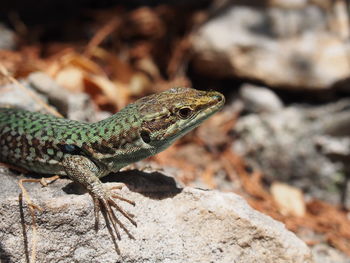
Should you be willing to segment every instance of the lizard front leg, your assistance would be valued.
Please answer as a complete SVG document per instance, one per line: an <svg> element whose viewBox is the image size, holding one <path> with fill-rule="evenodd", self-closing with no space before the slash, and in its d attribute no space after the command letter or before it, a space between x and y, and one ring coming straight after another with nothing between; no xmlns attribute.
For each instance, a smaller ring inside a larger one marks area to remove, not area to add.
<svg viewBox="0 0 350 263"><path fill-rule="evenodd" d="M113 207L129 220L132 224L136 226L136 222L132 218L133 216L127 212L115 202L114 198L127 202L135 206L134 202L124 198L123 197L112 192L113 189L121 189L120 185L109 188L105 187L96 175L98 174L99 168L90 160L84 156L76 155L65 157L62 163L68 176L74 181L79 183L85 187L93 198L95 218L95 224L96 230L98 230L99 220L99 212L101 212L105 220L108 229L110 233L118 254L120 254L117 244L115 236L120 240L121 239L117 224L127 233L130 238L133 238L122 222L117 217L114 212Z"/></svg>

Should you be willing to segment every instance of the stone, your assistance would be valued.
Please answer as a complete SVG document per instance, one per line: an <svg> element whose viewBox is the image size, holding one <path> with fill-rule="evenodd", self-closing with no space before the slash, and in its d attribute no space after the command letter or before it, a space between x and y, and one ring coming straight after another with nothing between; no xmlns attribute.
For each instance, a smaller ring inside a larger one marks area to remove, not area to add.
<svg viewBox="0 0 350 263"><path fill-rule="evenodd" d="M50 113L35 99L38 99L56 109L63 115L69 119L81 121L93 122L101 120L101 118L108 117L104 112L100 113L96 113L96 109L91 99L88 94L81 92L70 92L59 85L48 75L42 72L32 72L27 78L20 81L21 86L12 83L1 86L0 87L3 91L0 100L0 106L12 107L19 108L31 111L39 111L43 113Z"/></svg>
<svg viewBox="0 0 350 263"><path fill-rule="evenodd" d="M38 184L25 184L33 201L44 210L40 213L36 213L37 231L37 262L91 262L92 258L96 262L194 262L238 263L257 262L287 262L304 263L313 262L309 248L291 232L287 231L282 223L276 221L252 209L242 198L235 194L191 188L179 188L173 178L154 172L149 174L133 170L108 176L105 181L112 182L118 181L127 184L121 191L124 196L135 201L137 205L121 204L125 209L133 213L138 224L137 229L126 222L127 227L135 239L130 239L122 232L122 239L118 243L122 255L117 255L107 229L103 227L96 233L94 229L93 207L90 196L80 190L67 179L60 179L47 187L43 188ZM1 171L0 201L0 262L24 262L26 257L23 233L27 234L28 248L32 246L31 218L25 206L22 223L18 198L19 190L16 182L21 176L15 176L5 169ZM124 223L124 218L118 215Z"/></svg>
<svg viewBox="0 0 350 263"><path fill-rule="evenodd" d="M312 253L314 257L315 262L320 263L350 263L350 257L345 254L333 248L322 243L318 244L317 244L312 247Z"/></svg>
<svg viewBox="0 0 350 263"><path fill-rule="evenodd" d="M242 99L244 106L247 111L260 113L267 112L276 112L280 111L283 107L283 103L275 93L271 90L265 87L257 86L250 84L243 84L239 91L240 98Z"/></svg>
<svg viewBox="0 0 350 263"><path fill-rule="evenodd" d="M350 65L347 58L349 54L349 44L336 32L331 32L327 26L328 16L323 9L312 5L299 9L286 9L274 7L252 7L240 5L228 5L223 11L216 14L195 33L192 40L194 52L193 67L196 72L218 78L229 77L236 77L256 80L268 86L278 88L320 90L328 89L348 79L350 75ZM342 87L347 86L343 82Z"/></svg>
<svg viewBox="0 0 350 263"><path fill-rule="evenodd" d="M6 24L0 23L0 49L10 50L14 50L16 48L17 44L17 38L16 34L5 25Z"/></svg>
<svg viewBox="0 0 350 263"><path fill-rule="evenodd" d="M350 206L350 192L346 187L348 180L347 175L350 170L349 160L350 152L350 128L349 109L350 99L343 99L336 102L318 106L293 105L276 112L248 114L239 118L234 128L237 137L232 147L233 151L247 159L252 167L264 173L266 179L270 182L275 180L285 182L301 189L309 196L317 198L336 204L343 202ZM346 200L340 200L348 193Z"/></svg>

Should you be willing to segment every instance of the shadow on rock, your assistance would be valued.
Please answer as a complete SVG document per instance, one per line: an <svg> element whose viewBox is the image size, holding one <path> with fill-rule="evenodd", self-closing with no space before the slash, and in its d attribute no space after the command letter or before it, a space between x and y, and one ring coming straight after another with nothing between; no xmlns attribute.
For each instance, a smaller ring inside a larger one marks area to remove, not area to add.
<svg viewBox="0 0 350 263"><path fill-rule="evenodd" d="M181 193L182 189L176 182L174 178L163 174L159 172L154 172L148 173L141 171L135 170L122 171L124 172L112 173L107 176L102 178L102 183L112 183L116 182L120 183L124 183L131 191L139 193L143 195L152 199L158 199L160 200L165 198L172 197L180 193ZM63 187L63 191L69 194L83 194L86 192L81 186L73 182Z"/></svg>

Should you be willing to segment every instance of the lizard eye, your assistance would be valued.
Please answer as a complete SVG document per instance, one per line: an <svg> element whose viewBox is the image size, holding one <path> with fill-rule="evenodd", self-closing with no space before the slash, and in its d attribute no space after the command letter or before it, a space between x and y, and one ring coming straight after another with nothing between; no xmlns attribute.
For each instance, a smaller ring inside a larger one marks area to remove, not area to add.
<svg viewBox="0 0 350 263"><path fill-rule="evenodd" d="M188 107L184 107L184 108L179 109L178 114L180 118L185 119L189 118L191 115L193 111L192 109Z"/></svg>
<svg viewBox="0 0 350 263"><path fill-rule="evenodd" d="M148 131L144 130L143 129L140 133L141 138L144 142L148 144L149 143L151 142L150 133Z"/></svg>

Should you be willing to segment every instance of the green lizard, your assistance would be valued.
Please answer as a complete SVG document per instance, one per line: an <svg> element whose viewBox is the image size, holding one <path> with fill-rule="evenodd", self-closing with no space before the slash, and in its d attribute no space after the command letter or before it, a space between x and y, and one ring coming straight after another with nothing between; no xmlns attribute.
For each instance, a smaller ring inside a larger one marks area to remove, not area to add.
<svg viewBox="0 0 350 263"><path fill-rule="evenodd" d="M135 222L131 215L116 203L117 199L133 204L135 203L116 194L111 190L121 187L106 188L101 182L100 178L112 172L116 172L127 165L156 154L168 147L177 139L197 126L217 111L222 108L225 100L222 94L212 91L199 91L194 89L178 87L156 94L142 98L124 108L119 112L104 120L94 123L83 123L34 112L17 109L5 108L0 108L0 162L4 162L23 169L43 174L53 174L67 176L74 181L84 186L93 198L96 223L98 227L99 213L101 212L114 242L116 245L116 237L120 240L118 226L129 234L125 227L115 214L113 208L118 211L136 226Z"/></svg>

